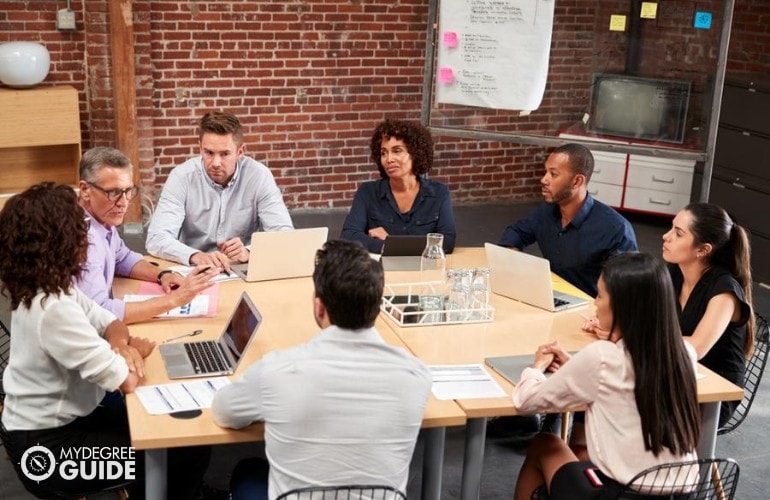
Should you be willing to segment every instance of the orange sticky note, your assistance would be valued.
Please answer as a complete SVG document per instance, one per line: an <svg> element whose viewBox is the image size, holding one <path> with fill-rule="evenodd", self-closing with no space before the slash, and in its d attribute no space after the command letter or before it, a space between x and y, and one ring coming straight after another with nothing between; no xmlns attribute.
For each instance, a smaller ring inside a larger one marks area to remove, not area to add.
<svg viewBox="0 0 770 500"><path fill-rule="evenodd" d="M446 31L443 35L443 43L445 47L449 48L453 48L457 47L458 43L458 36L456 32L452 31Z"/></svg>
<svg viewBox="0 0 770 500"><path fill-rule="evenodd" d="M438 75L438 80L440 83L451 84L454 79L453 70L448 67L440 67Z"/></svg>

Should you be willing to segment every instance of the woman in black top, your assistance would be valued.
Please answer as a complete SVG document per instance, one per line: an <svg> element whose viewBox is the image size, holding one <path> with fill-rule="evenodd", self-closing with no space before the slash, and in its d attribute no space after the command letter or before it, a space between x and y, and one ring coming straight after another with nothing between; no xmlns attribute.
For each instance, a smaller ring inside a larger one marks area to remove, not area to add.
<svg viewBox="0 0 770 500"><path fill-rule="evenodd" d="M753 348L754 334L754 320L752 312L750 249L747 232L733 221L721 207L706 203L691 203L680 211L673 220L672 227L663 237L662 257L668 263L677 298L677 307L682 333L696 350L699 360L703 365L739 386L743 387L745 363ZM739 402L722 403L719 421L720 427L728 420Z"/></svg>

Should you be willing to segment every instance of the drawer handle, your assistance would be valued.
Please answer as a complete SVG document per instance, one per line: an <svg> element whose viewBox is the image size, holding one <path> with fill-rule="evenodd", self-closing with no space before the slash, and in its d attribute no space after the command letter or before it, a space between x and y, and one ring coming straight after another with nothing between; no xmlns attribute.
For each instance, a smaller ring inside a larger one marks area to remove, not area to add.
<svg viewBox="0 0 770 500"><path fill-rule="evenodd" d="M657 200L653 198L649 198L649 203L654 204L661 205L670 206L672 202L671 200L663 201Z"/></svg>
<svg viewBox="0 0 770 500"><path fill-rule="evenodd" d="M668 179L660 178L653 174L652 179L653 182L672 184L675 182L675 179L673 178Z"/></svg>

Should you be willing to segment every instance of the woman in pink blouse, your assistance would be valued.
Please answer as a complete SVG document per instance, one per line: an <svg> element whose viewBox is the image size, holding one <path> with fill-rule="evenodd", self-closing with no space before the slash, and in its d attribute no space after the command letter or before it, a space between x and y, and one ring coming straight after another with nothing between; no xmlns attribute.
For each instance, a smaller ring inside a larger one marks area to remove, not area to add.
<svg viewBox="0 0 770 500"><path fill-rule="evenodd" d="M571 357L556 342L539 347L532 366L524 370L513 394L514 405L522 411L537 413L559 411L579 405L586 405L585 421L588 461L583 461L558 437L549 433L539 434L531 444L517 481L514 499L529 499L535 489L545 484L552 498L597 498L620 487L646 468L663 463L694 459L700 430L695 377L695 352L683 342L676 313L674 293L669 273L661 261L647 254L628 253L612 258L606 263L598 282L598 293L595 300L596 314L601 327L609 332L609 338L592 343ZM546 378L545 371L554 372L550 378Z"/></svg>

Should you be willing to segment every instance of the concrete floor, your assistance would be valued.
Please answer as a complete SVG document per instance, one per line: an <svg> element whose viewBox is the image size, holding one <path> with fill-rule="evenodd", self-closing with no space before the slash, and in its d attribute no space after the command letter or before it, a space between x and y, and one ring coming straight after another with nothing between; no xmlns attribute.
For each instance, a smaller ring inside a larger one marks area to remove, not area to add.
<svg viewBox="0 0 770 500"><path fill-rule="evenodd" d="M765 499L770 491L770 476L766 472L770 457L770 451L766 445L770 428L770 386L766 381L760 388L750 414L746 421L733 433L718 438L717 445L717 456L735 458L742 469L736 499ZM487 435L484 473L482 478L481 499L511 499L518 471L524 458L528 441L532 434L524 432L518 435ZM533 203L454 207L458 231L457 246L481 246L486 241L496 242L506 225L528 213L535 204ZM216 488L223 489L227 487L230 472L240 458L262 453L263 447L256 444L215 446L211 464L205 478L207 483ZM447 434L442 498L451 499L459 498L465 428L449 428ZM641 251L659 255L661 244L660 238L670 225L670 219L624 213L633 224ZM331 238L339 235L346 212L338 210L294 211L292 216L297 227L329 226ZM31 498L22 488L8 462L0 457L0 500ZM415 500L420 497L422 455L420 439L413 460L407 494ZM766 316L770 313L770 293L766 288L755 287L755 309ZM142 235L126 235L127 244L138 251L144 251ZM0 309L0 318L7 324L7 311Z"/></svg>

